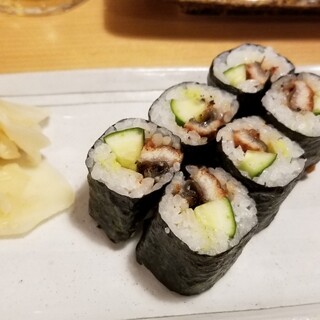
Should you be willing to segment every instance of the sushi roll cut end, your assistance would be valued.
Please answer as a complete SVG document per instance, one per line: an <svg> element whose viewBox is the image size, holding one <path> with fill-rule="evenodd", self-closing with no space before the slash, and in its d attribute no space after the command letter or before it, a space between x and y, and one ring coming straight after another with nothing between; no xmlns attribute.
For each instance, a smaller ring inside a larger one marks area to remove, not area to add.
<svg viewBox="0 0 320 320"><path fill-rule="evenodd" d="M274 83L270 89L266 93L262 100L263 105L268 112L274 116L276 120L291 130L299 133L308 137L320 137L320 76L310 73L303 72L301 73L284 76Z"/></svg>
<svg viewBox="0 0 320 320"><path fill-rule="evenodd" d="M290 73L294 70L293 64L285 58L278 54L271 48L253 44L245 44L223 53L214 59L212 66L213 70L213 76L215 77L224 84L234 87L246 93L254 93L263 89L268 81L273 82L283 75Z"/></svg>
<svg viewBox="0 0 320 320"><path fill-rule="evenodd" d="M171 180L173 173L179 170L183 155L180 149L180 139L174 136L167 130L158 127L154 124L144 121L132 120L128 119L125 125L121 122L104 134L90 151L87 161L87 165L91 174L92 178L104 183L111 189L123 195L138 198L154 190L159 189L161 185Z"/></svg>
<svg viewBox="0 0 320 320"><path fill-rule="evenodd" d="M254 201L247 196L247 191L244 187L228 174L220 168L215 169L203 167L191 166L185 167L189 173L190 177L186 180L181 173L177 174L170 185L167 187L166 192L159 205L159 210L161 217L167 224L170 231L188 245L191 250L201 254L214 255L222 252L237 244L243 236L251 230L256 223L256 211Z"/></svg>
<svg viewBox="0 0 320 320"><path fill-rule="evenodd" d="M273 187L284 186L296 178L304 170L305 160L301 157L304 153L303 149L295 142L290 140L274 128L268 125L260 117L248 117L233 121L220 131L217 137L218 141L221 141L223 151L243 175L262 185Z"/></svg>
<svg viewBox="0 0 320 320"><path fill-rule="evenodd" d="M162 126L166 127L181 138L182 142L187 145L204 145L214 138L219 128L230 121L238 110L238 103L235 96L217 88L213 88L200 83L185 82L172 87L167 90L154 102L149 111L150 120Z"/></svg>

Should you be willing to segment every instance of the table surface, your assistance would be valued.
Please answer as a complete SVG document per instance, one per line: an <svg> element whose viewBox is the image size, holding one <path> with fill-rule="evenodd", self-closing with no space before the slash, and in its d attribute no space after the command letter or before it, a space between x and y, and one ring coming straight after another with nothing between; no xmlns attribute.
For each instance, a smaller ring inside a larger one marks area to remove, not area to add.
<svg viewBox="0 0 320 320"><path fill-rule="evenodd" d="M297 65L320 64L320 17L256 16L252 15L239 17L213 16L205 15L199 16L183 14L174 4L158 0L88 0L68 12L51 16L39 17L22 17L0 14L0 73L7 73L33 71L84 69L91 68L189 66L208 66L214 56L223 51L245 42L253 42L272 46L280 53L288 57Z"/></svg>

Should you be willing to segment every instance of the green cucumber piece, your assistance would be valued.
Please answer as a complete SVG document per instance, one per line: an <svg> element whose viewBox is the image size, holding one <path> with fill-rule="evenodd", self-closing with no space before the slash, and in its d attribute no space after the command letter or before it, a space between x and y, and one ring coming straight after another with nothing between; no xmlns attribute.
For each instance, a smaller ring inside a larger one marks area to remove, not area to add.
<svg viewBox="0 0 320 320"><path fill-rule="evenodd" d="M258 176L268 167L274 162L277 156L277 154L275 153L258 151L254 151L248 150L245 154L244 161L243 159L238 167L238 169L239 169L247 172L251 178Z"/></svg>
<svg viewBox="0 0 320 320"><path fill-rule="evenodd" d="M115 155L117 160L122 167L136 171L137 167L136 163L140 156L142 149L144 145L144 130L140 128L137 127L114 132L104 137L104 141L109 145L112 151Z"/></svg>
<svg viewBox="0 0 320 320"><path fill-rule="evenodd" d="M231 86L237 87L238 85L246 80L246 68L245 64L243 64L227 69L224 73L225 77L227 78Z"/></svg>
<svg viewBox="0 0 320 320"><path fill-rule="evenodd" d="M314 95L313 99L314 105L313 109L313 113L316 115L320 115L320 92L318 92Z"/></svg>
<svg viewBox="0 0 320 320"><path fill-rule="evenodd" d="M268 145L268 150L270 153L279 154L287 158L290 156L290 153L287 145L283 139L272 140Z"/></svg>
<svg viewBox="0 0 320 320"><path fill-rule="evenodd" d="M194 101L202 99L201 98L201 91L197 88L192 88L188 87L190 88L185 89L184 94L184 96L188 99L194 100Z"/></svg>
<svg viewBox="0 0 320 320"><path fill-rule="evenodd" d="M215 231L219 231L223 232L230 238L234 237L237 227L235 219L233 210L230 202L228 198L224 197L223 198L205 203L196 207L194 210L195 215L199 222L203 224L207 229Z"/></svg>
<svg viewBox="0 0 320 320"><path fill-rule="evenodd" d="M183 100L173 99L170 102L170 104L171 110L175 116L176 123L180 126L182 126L191 119L193 118L198 121L200 120L202 114L206 109L207 107L205 103L199 100L187 99Z"/></svg>

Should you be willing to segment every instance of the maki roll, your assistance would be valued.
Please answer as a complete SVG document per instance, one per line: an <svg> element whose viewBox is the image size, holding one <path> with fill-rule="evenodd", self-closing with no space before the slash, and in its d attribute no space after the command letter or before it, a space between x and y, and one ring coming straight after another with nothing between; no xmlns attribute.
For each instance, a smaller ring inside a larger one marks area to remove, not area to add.
<svg viewBox="0 0 320 320"><path fill-rule="evenodd" d="M175 172L179 171L183 156L181 149L180 139L168 130L148 121L141 119L126 119L118 122L109 128L95 143L88 153L86 164L89 172L88 176L89 190L89 214L94 218L110 239L114 242L124 241L131 237L141 222L148 214L161 197L162 189L172 178Z"/></svg>
<svg viewBox="0 0 320 320"><path fill-rule="evenodd" d="M237 179L241 181L248 189L251 197L256 201L259 222L257 230L261 230L268 226L275 216L279 209L280 205L289 193L302 174L304 169L306 160L302 157L304 153L303 149L295 142L291 140L271 126L266 124L261 118L254 116L235 120L220 130L217 136L217 141L219 141L218 150L221 157L221 165Z"/></svg>
<svg viewBox="0 0 320 320"><path fill-rule="evenodd" d="M144 232L136 248L136 257L138 262L148 268L155 276L161 282L169 289L183 295L191 295L198 294L212 287L228 270L234 263L253 234L257 222L255 202L248 196L248 190L229 174L219 167L215 169L206 167L186 166L187 177L181 172L177 173L170 184L166 187L166 191L159 204L157 213Z"/></svg>
<svg viewBox="0 0 320 320"><path fill-rule="evenodd" d="M272 48L254 44L244 44L229 51L225 51L219 55L213 60L209 70L208 79L208 84L220 87L236 95L239 101L240 107L237 117L252 115L259 115L261 106L261 99L270 85L280 77L294 71L294 65L284 57L275 52Z"/></svg>
<svg viewBox="0 0 320 320"><path fill-rule="evenodd" d="M305 156L307 159L307 166L313 165L319 161L320 157L320 77L315 74L303 72L302 73L289 75L282 77L273 84L271 88L265 95L262 100L263 105L266 111L264 118L275 127L286 135L291 139L297 141L305 151Z"/></svg>
<svg viewBox="0 0 320 320"><path fill-rule="evenodd" d="M174 86L165 91L152 105L149 111L149 119L159 125L167 128L180 137L182 141L186 164L213 164L212 162L206 163L207 159L213 160L214 156L208 157L209 152L214 155L213 151L216 143L215 138L217 132L220 127L232 120L238 109L238 103L235 96L225 91L202 84L190 82L185 82Z"/></svg>

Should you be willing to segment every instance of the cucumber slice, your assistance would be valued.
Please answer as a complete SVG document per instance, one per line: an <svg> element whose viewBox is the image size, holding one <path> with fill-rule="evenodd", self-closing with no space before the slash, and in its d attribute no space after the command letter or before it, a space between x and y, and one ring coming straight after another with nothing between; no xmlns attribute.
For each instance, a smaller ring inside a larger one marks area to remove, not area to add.
<svg viewBox="0 0 320 320"><path fill-rule="evenodd" d="M316 115L320 115L320 92L318 92L314 95L313 99L314 105L313 109L313 113Z"/></svg>
<svg viewBox="0 0 320 320"><path fill-rule="evenodd" d="M251 178L258 176L268 167L274 162L277 156L277 154L276 153L257 151L253 151L249 150L245 153L245 157L238 167L238 169L242 170L247 172Z"/></svg>
<svg viewBox="0 0 320 320"><path fill-rule="evenodd" d="M228 80L231 86L237 87L238 85L246 80L246 68L245 64L242 64L237 66L227 69L229 70L224 71L224 74Z"/></svg>
<svg viewBox="0 0 320 320"><path fill-rule="evenodd" d="M206 228L210 230L224 232L230 239L235 235L237 226L235 220L233 210L230 202L228 198L224 197L217 200L211 201L196 207L194 210L195 215L199 222L203 224Z"/></svg>
<svg viewBox="0 0 320 320"><path fill-rule="evenodd" d="M283 140L283 139L272 140L268 145L268 151L275 154L280 154L283 156L288 158L290 156L290 152L287 145Z"/></svg>
<svg viewBox="0 0 320 320"><path fill-rule="evenodd" d="M205 103L206 102L202 102L199 100L192 100L194 99L186 100L182 100L172 99L170 102L170 106L172 111L175 116L176 123L180 126L182 126L191 119L193 118L198 121L200 120L201 116L201 115L205 110L207 107Z"/></svg>
<svg viewBox="0 0 320 320"><path fill-rule="evenodd" d="M187 88L186 90L185 88L184 94L187 99L196 100L200 100L201 98L201 91L199 89L195 88Z"/></svg>
<svg viewBox="0 0 320 320"><path fill-rule="evenodd" d="M144 130L140 128L132 128L114 132L104 137L104 141L108 144L115 155L117 160L122 167L130 169L136 171L137 167L136 163L140 156L142 149L144 145Z"/></svg>

